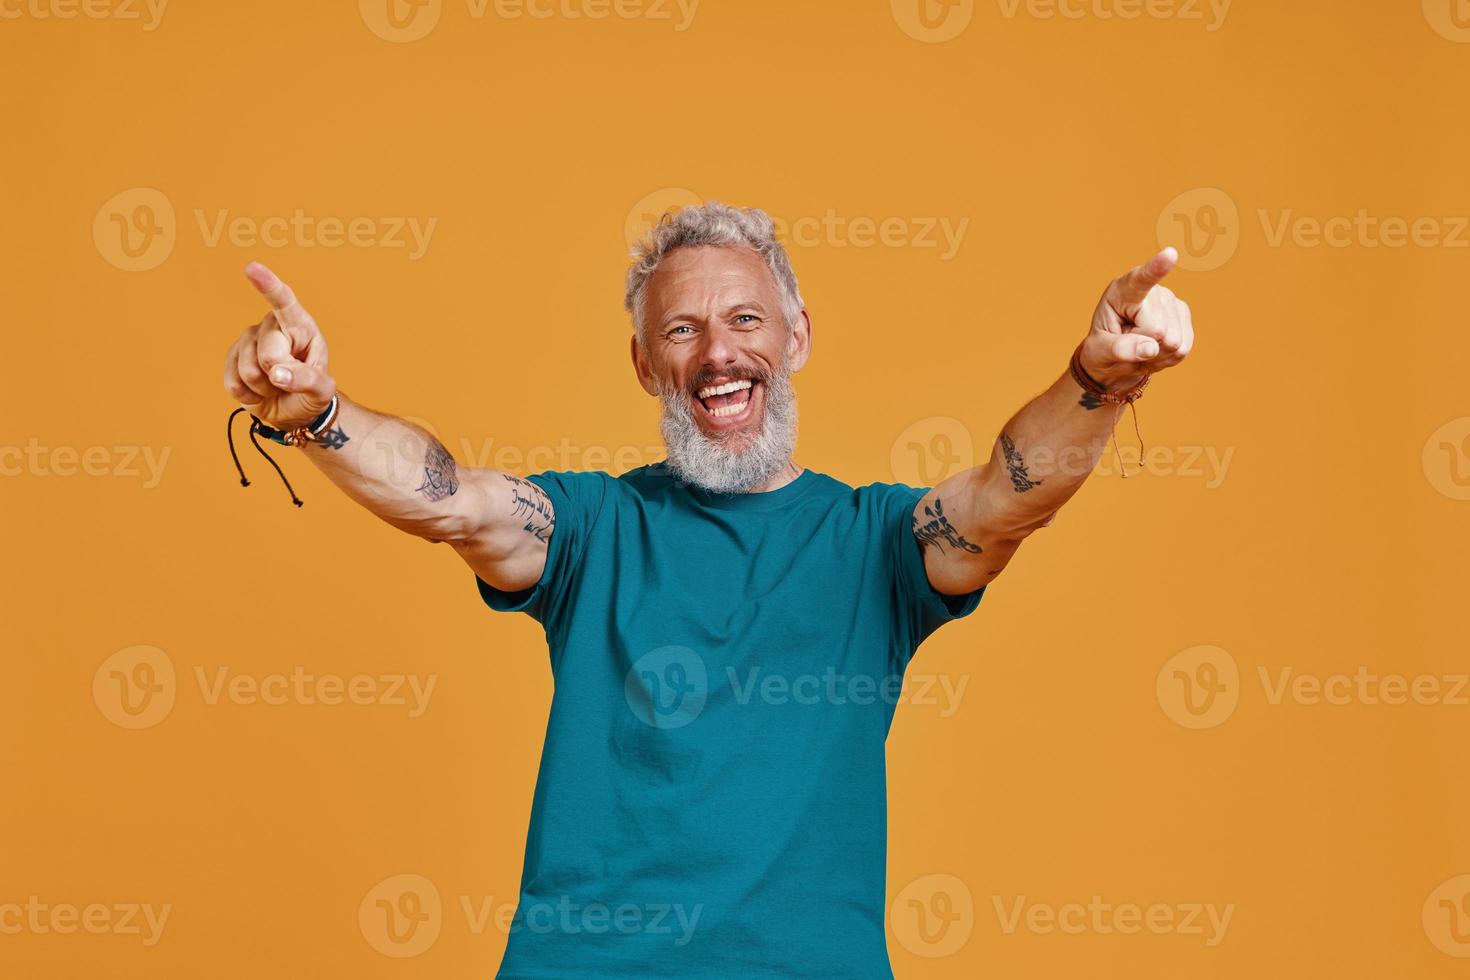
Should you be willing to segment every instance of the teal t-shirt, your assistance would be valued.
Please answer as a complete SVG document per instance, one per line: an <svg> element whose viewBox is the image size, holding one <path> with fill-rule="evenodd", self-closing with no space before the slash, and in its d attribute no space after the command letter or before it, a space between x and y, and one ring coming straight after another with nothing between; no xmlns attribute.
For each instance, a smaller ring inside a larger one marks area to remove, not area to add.
<svg viewBox="0 0 1470 980"><path fill-rule="evenodd" d="M723 496L690 487L657 464L615 478L603 472L545 472L528 477L552 500L556 517L543 577L532 589L508 594L476 578L482 597L492 609L526 612L544 626L554 679L554 694L531 814L519 901L498 976L504 980L568 980L572 978L847 978L891 978L884 931L886 836L885 742L905 668L920 643L941 624L974 611L984 591L948 598L929 586L911 515L925 489L890 483L855 488L810 470L777 491Z"/></svg>

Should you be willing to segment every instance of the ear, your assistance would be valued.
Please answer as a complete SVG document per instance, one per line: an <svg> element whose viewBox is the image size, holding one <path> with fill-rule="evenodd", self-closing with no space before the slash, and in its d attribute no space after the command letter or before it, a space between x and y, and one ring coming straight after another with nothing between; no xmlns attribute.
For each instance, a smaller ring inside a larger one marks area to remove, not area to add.
<svg viewBox="0 0 1470 980"><path fill-rule="evenodd" d="M634 368L640 384L648 394L657 396L657 389L652 372L651 364L646 350L634 333L630 339L630 351Z"/></svg>
<svg viewBox="0 0 1470 980"><path fill-rule="evenodd" d="M810 357L812 345L812 324L807 310L803 308L788 338L787 345L787 354L792 374L802 369Z"/></svg>

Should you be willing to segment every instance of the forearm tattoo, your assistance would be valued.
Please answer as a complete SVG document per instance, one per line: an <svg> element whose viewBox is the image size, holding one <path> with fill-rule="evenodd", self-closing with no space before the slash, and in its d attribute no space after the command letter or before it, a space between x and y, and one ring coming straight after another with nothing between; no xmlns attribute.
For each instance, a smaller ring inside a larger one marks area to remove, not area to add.
<svg viewBox="0 0 1470 980"><path fill-rule="evenodd" d="M1000 438L1007 469L1016 493L1024 493L1042 484L1043 480L1030 478L1024 458L1008 435L1002 433Z"/></svg>
<svg viewBox="0 0 1470 980"><path fill-rule="evenodd" d="M555 526L554 510L547 495L535 484L510 474L501 474L511 484L513 512L517 519L524 521L523 530L544 544L548 542Z"/></svg>
<svg viewBox="0 0 1470 980"><path fill-rule="evenodd" d="M968 542L952 524L943 511L942 500L936 497L933 504L924 506L924 513L927 520L922 523L916 514L913 518L913 532L923 551L932 545L942 554L946 543L952 548L974 554L982 553L981 547Z"/></svg>
<svg viewBox="0 0 1470 980"><path fill-rule="evenodd" d="M436 440L431 439L424 463L424 482L416 489L432 502L441 501L455 494L459 486L456 463L452 455Z"/></svg>
<svg viewBox="0 0 1470 980"><path fill-rule="evenodd" d="M337 424L321 433L314 444L324 449L339 450L350 440L341 425Z"/></svg>

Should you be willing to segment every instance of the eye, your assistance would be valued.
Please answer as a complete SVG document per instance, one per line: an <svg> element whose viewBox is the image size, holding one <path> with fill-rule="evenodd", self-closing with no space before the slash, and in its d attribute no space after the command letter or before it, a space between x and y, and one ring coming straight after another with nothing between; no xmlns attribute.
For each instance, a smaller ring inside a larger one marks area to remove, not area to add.
<svg viewBox="0 0 1470 980"><path fill-rule="evenodd" d="M735 319L736 324L747 325L747 323L756 323L760 322L759 317L749 314L743 314L737 316Z"/></svg>
<svg viewBox="0 0 1470 980"><path fill-rule="evenodd" d="M681 331L693 332L692 326L686 324L682 324L673 327L667 332L667 336L675 336Z"/></svg>

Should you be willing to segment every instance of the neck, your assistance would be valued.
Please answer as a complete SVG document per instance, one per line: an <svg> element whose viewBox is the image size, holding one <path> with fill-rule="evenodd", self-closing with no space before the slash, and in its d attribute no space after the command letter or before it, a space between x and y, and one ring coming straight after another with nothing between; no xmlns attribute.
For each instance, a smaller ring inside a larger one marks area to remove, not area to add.
<svg viewBox="0 0 1470 980"><path fill-rule="evenodd" d="M801 475L805 470L792 460L788 460L786 466L774 476L757 487L752 488L749 492L754 493L767 492L779 489L791 483Z"/></svg>

